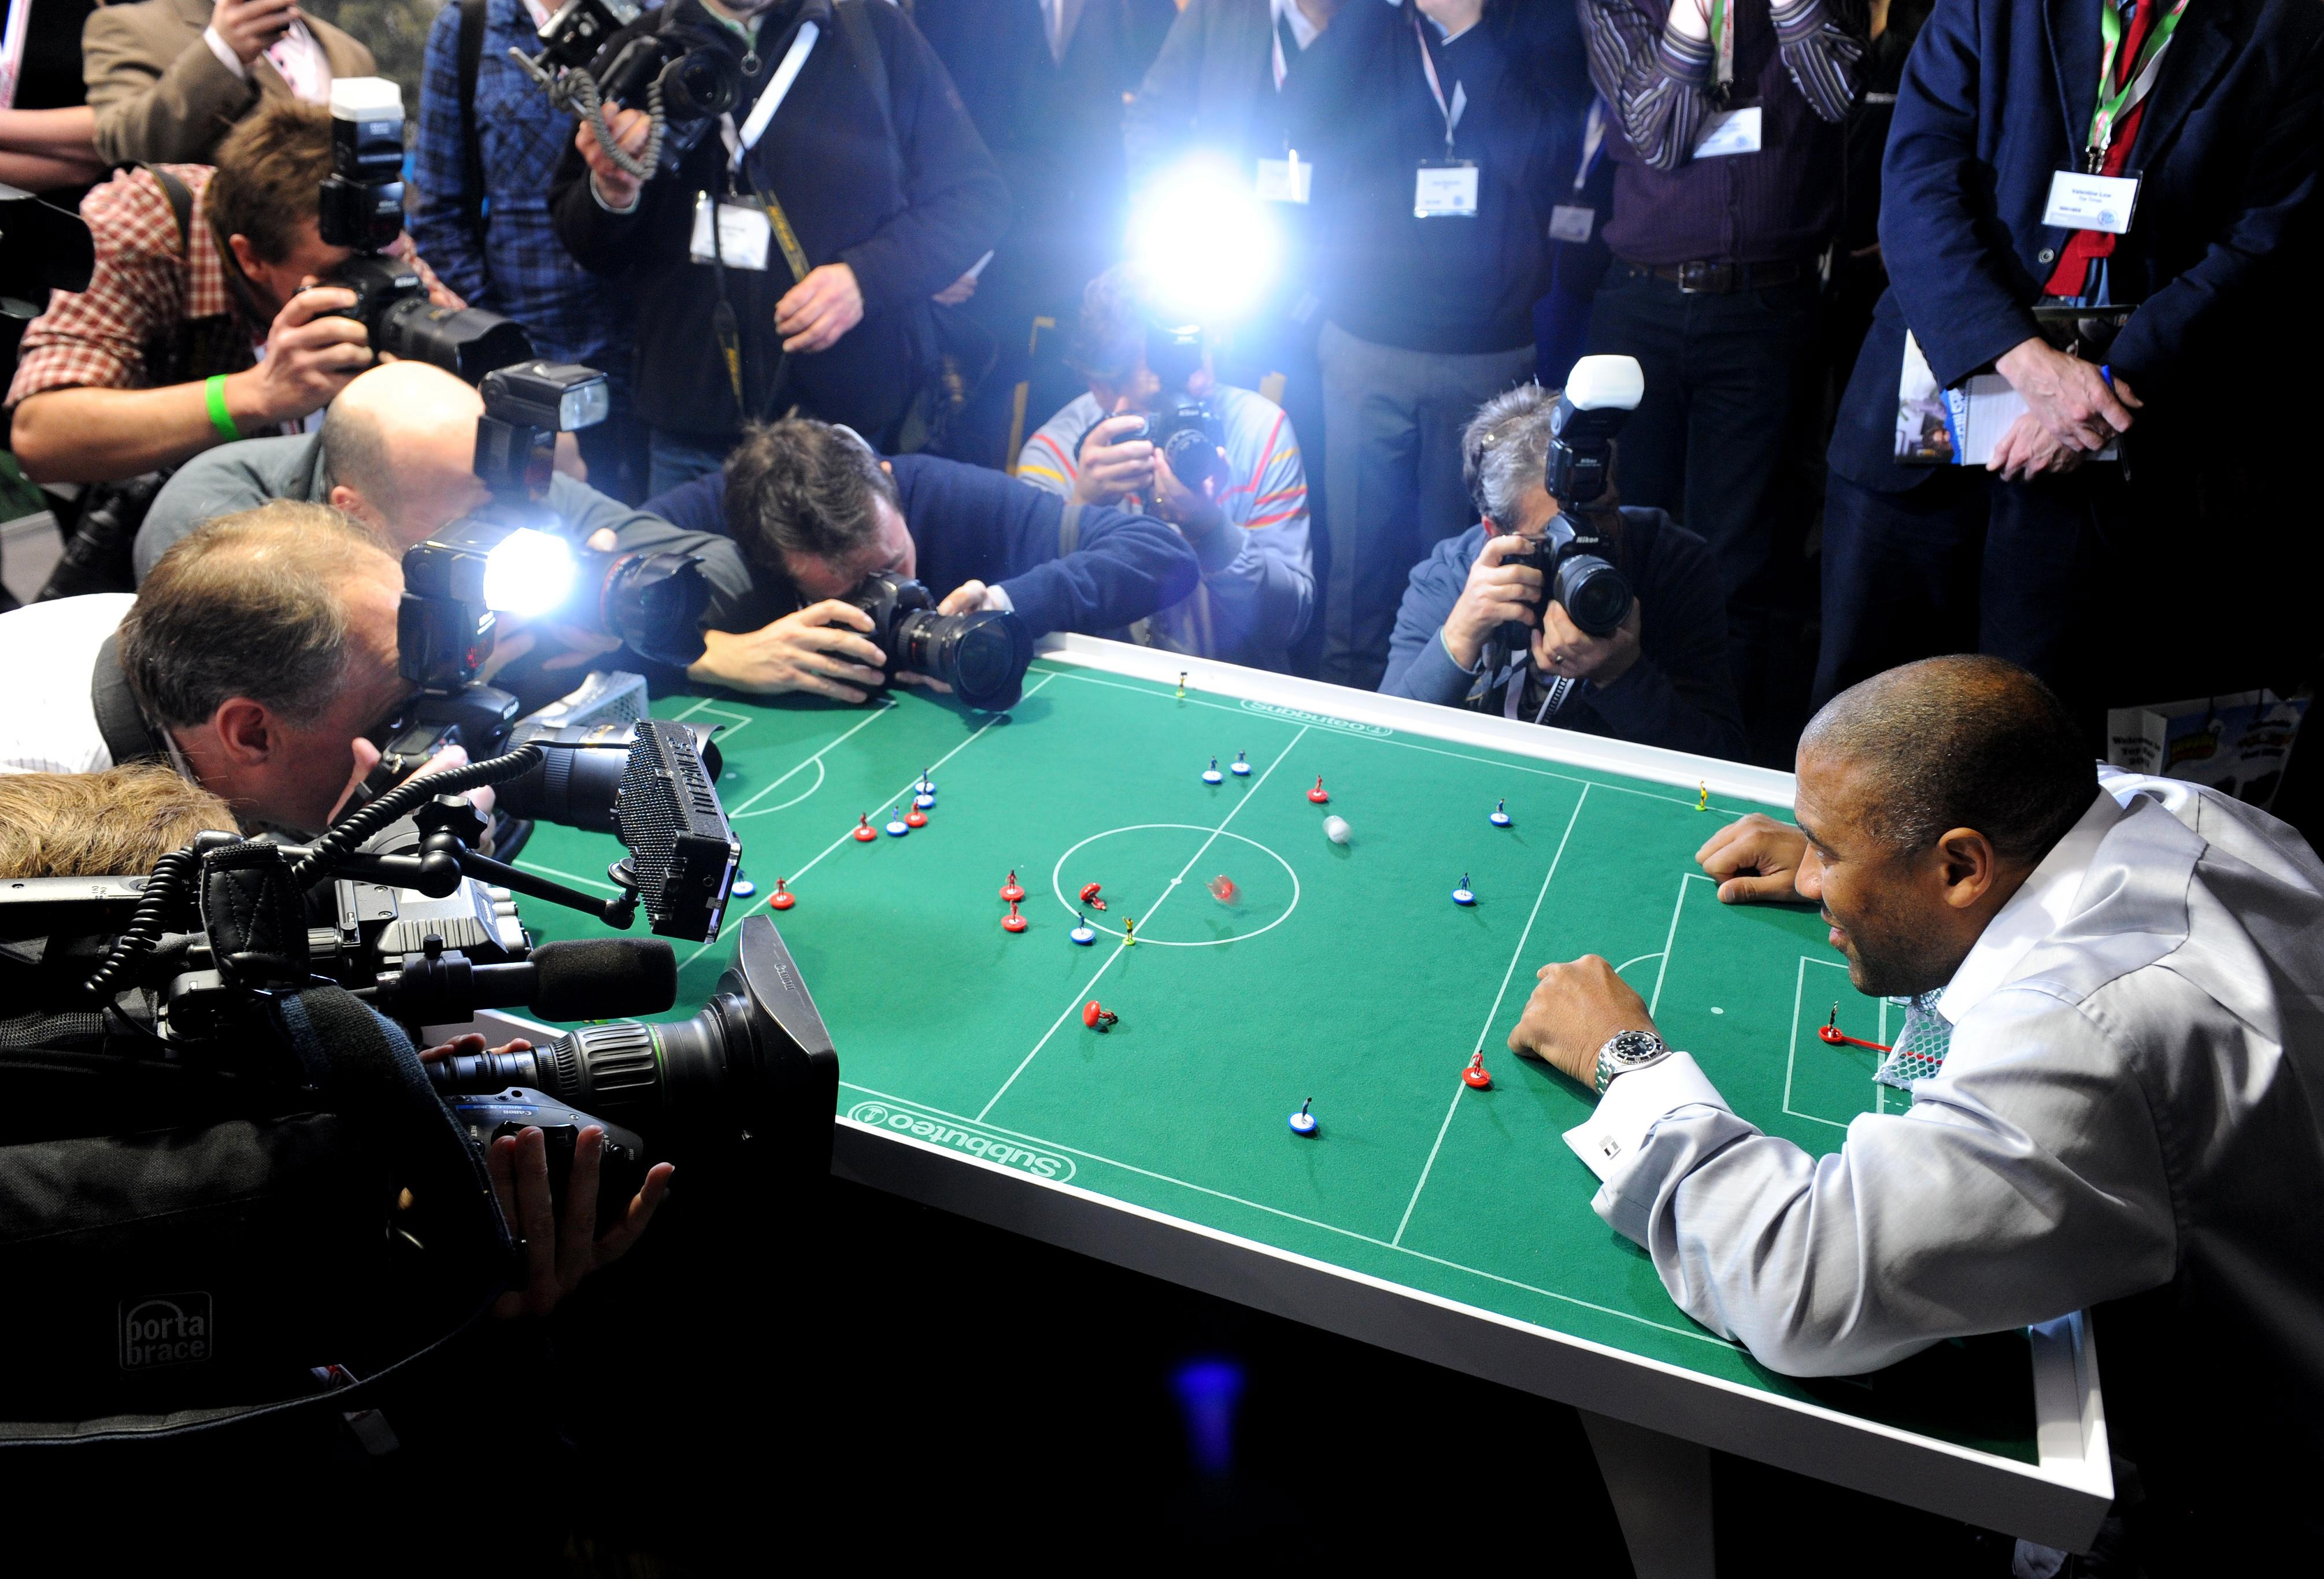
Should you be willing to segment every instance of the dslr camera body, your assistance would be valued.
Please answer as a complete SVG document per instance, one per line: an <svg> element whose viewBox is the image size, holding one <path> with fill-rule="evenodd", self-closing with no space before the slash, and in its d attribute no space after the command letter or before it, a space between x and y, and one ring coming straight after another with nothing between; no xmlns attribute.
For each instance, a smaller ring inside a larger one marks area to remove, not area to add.
<svg viewBox="0 0 2324 1579"><path fill-rule="evenodd" d="M326 244L353 248L355 254L325 283L352 290L358 300L341 314L364 325L374 351L437 365L475 384L492 370L532 359L534 350L525 330L510 319L475 308L452 311L433 306L418 272L408 262L386 254L403 231L403 112L400 86L380 77L335 79L330 96L333 172L321 186L318 222L319 237Z"/></svg>
<svg viewBox="0 0 2324 1579"><path fill-rule="evenodd" d="M985 610L951 616L936 613L936 601L922 582L879 571L868 577L845 601L872 617L874 625L867 638L887 656L886 681L891 684L897 670L909 670L945 682L964 704L977 711L1002 711L1021 699L1023 679L1034 654L1033 636L1022 619L1011 611Z"/></svg>
<svg viewBox="0 0 2324 1579"><path fill-rule="evenodd" d="M1592 510L1609 488L1613 439L1643 397L1643 371L1636 359L1618 354L1584 357L1575 364L1550 417L1552 435L1545 469L1545 486L1559 507L1544 533L1526 551L1507 555L1501 563L1528 565L1542 572L1546 600L1560 603L1577 628L1594 638L1612 634L1627 616L1634 595L1628 582L1609 560L1610 547ZM1513 653L1529 650L1531 629L1515 621L1503 629L1501 641Z"/></svg>
<svg viewBox="0 0 2324 1579"><path fill-rule="evenodd" d="M1179 482L1200 496L1210 483L1209 496L1214 499L1229 480L1221 453L1224 444L1224 426L1206 401L1190 397L1187 386L1202 364L1206 331L1198 324L1167 325L1149 321L1146 339L1147 365L1161 383L1160 409L1139 427L1123 435L1122 442L1144 438L1155 442Z"/></svg>
<svg viewBox="0 0 2324 1579"><path fill-rule="evenodd" d="M665 7L651 26L616 43L617 36L632 29L645 13L638 0L570 0L538 30L542 48L534 57L511 51L520 67L541 87L554 106L586 119L614 164L642 180L693 148L716 117L735 108L742 96L742 69L718 41L687 26L671 7ZM651 126L645 147L634 157L619 149L604 117L606 104L644 108Z"/></svg>

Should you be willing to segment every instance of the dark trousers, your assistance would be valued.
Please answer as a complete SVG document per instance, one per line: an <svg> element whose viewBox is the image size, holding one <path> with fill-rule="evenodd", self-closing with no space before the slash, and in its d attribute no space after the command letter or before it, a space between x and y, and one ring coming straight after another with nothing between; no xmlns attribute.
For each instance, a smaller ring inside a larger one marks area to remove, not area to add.
<svg viewBox="0 0 2324 1579"><path fill-rule="evenodd" d="M1819 291L1812 279L1730 294L1683 293L1675 284L1617 261L1595 297L1587 350L1635 356L1645 372L1645 397L1618 439L1615 480L1624 504L1660 507L1706 539L1718 564L1727 604L1730 664L1756 759L1787 766L1804 714L1808 660L1803 641L1806 614L1814 601L1803 562L1821 410L1821 348Z"/></svg>

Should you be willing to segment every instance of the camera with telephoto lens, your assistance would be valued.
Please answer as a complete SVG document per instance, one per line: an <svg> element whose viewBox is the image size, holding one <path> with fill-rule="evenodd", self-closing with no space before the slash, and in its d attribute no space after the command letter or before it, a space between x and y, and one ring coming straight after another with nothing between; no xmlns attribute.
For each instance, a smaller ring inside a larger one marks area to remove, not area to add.
<svg viewBox="0 0 2324 1579"><path fill-rule="evenodd" d="M1611 547L1597 521L1601 512L1591 508L1607 491L1613 439L1643 396L1643 372L1636 358L1599 354L1582 358L1575 365L1552 412L1550 443L1545 468L1545 486L1560 510L1526 550L1504 555L1503 564L1528 565L1542 572L1546 600L1559 602L1580 631L1601 638L1618 629L1633 601L1633 589L1608 556ZM1533 631L1520 621L1503 626L1500 639L1514 653L1528 649Z"/></svg>
<svg viewBox="0 0 2324 1579"><path fill-rule="evenodd" d="M1214 500L1228 481L1222 452L1225 427L1206 401L1190 398L1187 386L1201 367L1206 333L1199 325L1167 325L1149 321L1146 337L1146 363L1161 384L1159 410L1116 442L1147 438L1155 443L1180 483L1198 496L1205 496L1204 482L1210 483L1208 497Z"/></svg>
<svg viewBox="0 0 2324 1579"><path fill-rule="evenodd" d="M356 303L338 312L364 325L373 351L438 366L475 384L493 370L531 359L535 353L525 329L508 318L477 308L453 310L434 307L416 268L387 252L404 231L403 113L400 86L382 78L345 78L331 83L332 173L322 184L318 220L319 238L327 245L353 248L353 255L322 283L353 291Z"/></svg>
<svg viewBox="0 0 2324 1579"><path fill-rule="evenodd" d="M985 610L954 615L936 614L935 600L922 583L881 571L871 575L844 601L870 615L874 624L867 638L885 654L888 684L899 669L924 675L946 684L964 704L979 711L998 711L1012 706L1021 698L1023 680L1033 656L1034 642L1028 626L1012 611Z"/></svg>

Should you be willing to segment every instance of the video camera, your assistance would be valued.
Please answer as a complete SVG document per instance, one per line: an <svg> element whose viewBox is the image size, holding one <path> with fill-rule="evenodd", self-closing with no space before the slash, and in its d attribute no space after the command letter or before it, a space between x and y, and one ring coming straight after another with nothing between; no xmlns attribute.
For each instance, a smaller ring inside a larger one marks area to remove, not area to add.
<svg viewBox="0 0 2324 1579"><path fill-rule="evenodd" d="M461 793L514 782L540 765L541 745L401 785L303 849L207 832L143 876L15 880L0 886L0 987L17 1007L89 1020L88 1009L105 1010L105 1053L167 1063L189 1079L299 1083L271 1019L278 997L323 980L337 984L409 1029L466 1023L482 1009L523 1005L546 1019L569 1021L664 1012L676 1001L677 964L669 942L611 939L533 945L516 918L514 893L549 899L623 926L641 896L660 932L715 939L738 852L709 783L687 780L692 738L681 724L641 721L613 811L613 827L632 852L614 871L624 897L603 902L475 852L484 821ZM569 1143L595 1110L723 1143L749 1134L782 1147L783 1161L816 1172L826 1167L836 1066L829 1035L772 922L754 915L743 925L732 966L700 1014L681 1024L598 1024L530 1053L436 1066L430 1075L475 1148L530 1124ZM642 1142L608 1125L604 1204L617 1210L643 1174Z"/></svg>
<svg viewBox="0 0 2324 1579"><path fill-rule="evenodd" d="M331 83L332 173L322 184L318 221L319 238L327 245L353 248L355 252L324 284L352 289L358 300L341 314L364 325L374 351L438 366L475 384L493 370L532 359L535 351L525 330L511 319L475 308L454 311L433 306L417 269L387 252L404 231L403 110L400 86L382 78L343 78Z"/></svg>
<svg viewBox="0 0 2324 1579"><path fill-rule="evenodd" d="M458 743L475 757L500 752L521 706L515 695L478 680L495 650L502 613L612 635L648 661L684 667L706 650L698 624L711 593L697 555L604 552L576 547L557 533L547 503L557 435L603 421L609 405L604 375L585 366L532 362L488 372L479 385L486 410L478 421L475 469L493 496L484 513L463 518L405 552L398 629L400 673L418 689L381 744L382 760L364 788L379 794L447 745Z"/></svg>
<svg viewBox="0 0 2324 1579"><path fill-rule="evenodd" d="M1643 372L1637 361L1628 356L1597 355L1577 361L1552 412L1550 442L1545 467L1545 486L1560 509L1528 550L1505 556L1502 563L1529 565L1543 572L1545 597L1561 604L1578 629L1596 638L1612 634L1627 616L1634 595L1628 582L1606 556L1611 550L1592 507L1607 491L1613 439L1643 397ZM1532 630L1520 621L1504 626L1500 639L1513 652L1528 650Z"/></svg>
<svg viewBox="0 0 2324 1579"><path fill-rule="evenodd" d="M731 110L741 101L741 69L724 50L684 25L673 8L666 8L652 28L630 37L616 52L611 49L613 39L639 20L644 10L635 0L570 0L538 31L542 48L534 57L512 49L515 62L543 89L554 107L586 119L612 162L638 179L649 179L664 161L666 135L674 128L679 135L669 151L678 155L691 148L715 117ZM647 142L635 157L621 149L604 116L604 105L641 106L650 120Z"/></svg>

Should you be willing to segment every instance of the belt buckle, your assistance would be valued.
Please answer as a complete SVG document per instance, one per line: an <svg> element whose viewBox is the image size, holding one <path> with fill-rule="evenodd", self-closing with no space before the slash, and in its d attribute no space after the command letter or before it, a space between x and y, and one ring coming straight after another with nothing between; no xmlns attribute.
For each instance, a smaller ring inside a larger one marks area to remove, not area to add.
<svg viewBox="0 0 2324 1579"><path fill-rule="evenodd" d="M1717 262L1698 261L1681 263L1677 270L1677 284L1682 293L1729 294L1735 289L1735 265L1730 262Z"/></svg>

